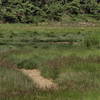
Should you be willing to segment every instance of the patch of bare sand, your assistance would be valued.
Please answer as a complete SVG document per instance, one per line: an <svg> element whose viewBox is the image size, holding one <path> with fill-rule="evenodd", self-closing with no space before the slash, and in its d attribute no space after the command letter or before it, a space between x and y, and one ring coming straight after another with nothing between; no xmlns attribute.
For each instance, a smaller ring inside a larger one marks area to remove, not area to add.
<svg viewBox="0 0 100 100"><path fill-rule="evenodd" d="M53 82L54 81L43 77L42 75L41 77L41 72L39 70L35 69L30 70L22 69L21 70L22 72L29 77L30 77L31 80L35 83L36 87L43 89L57 89L58 87L58 85L57 84Z"/></svg>

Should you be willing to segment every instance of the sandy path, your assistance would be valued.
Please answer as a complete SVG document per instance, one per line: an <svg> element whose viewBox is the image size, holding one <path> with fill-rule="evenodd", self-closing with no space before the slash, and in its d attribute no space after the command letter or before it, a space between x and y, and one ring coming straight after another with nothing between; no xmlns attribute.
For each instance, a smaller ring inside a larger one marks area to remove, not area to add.
<svg viewBox="0 0 100 100"><path fill-rule="evenodd" d="M41 72L40 71L35 69L31 70L29 70L21 69L21 70L25 75L29 76L36 85L36 87L43 89L57 89L58 85L57 87L57 84L52 81L53 80L47 79L41 76Z"/></svg>

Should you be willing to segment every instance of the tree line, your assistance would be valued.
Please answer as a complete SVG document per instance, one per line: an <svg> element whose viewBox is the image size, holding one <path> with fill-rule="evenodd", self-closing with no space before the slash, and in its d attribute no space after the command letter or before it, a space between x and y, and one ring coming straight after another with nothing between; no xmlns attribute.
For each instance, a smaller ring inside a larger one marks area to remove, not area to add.
<svg viewBox="0 0 100 100"><path fill-rule="evenodd" d="M62 16L65 15L69 15L69 16L81 14L90 14L94 16L98 21L100 18L100 0L0 0L0 21L4 22L15 23L29 23L40 22L48 20L53 20L57 21L61 20Z"/></svg>

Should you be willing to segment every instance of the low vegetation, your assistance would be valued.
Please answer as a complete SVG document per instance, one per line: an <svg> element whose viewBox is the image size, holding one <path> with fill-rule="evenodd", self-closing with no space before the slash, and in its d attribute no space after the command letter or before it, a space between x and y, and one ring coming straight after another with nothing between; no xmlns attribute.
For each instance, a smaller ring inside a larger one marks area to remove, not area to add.
<svg viewBox="0 0 100 100"><path fill-rule="evenodd" d="M89 27L86 23L85 27L83 24L81 27L77 26L72 27L68 27L68 25L62 26L58 25L58 27L54 26L56 25L50 26L46 25L36 26L32 25L14 24L10 25L10 24L5 25L1 25L0 28L0 44L3 45L33 45L37 46L35 44L52 44L56 43L57 44L68 44L72 45L75 44L79 46L92 47L90 46L100 47L100 37L99 32L100 32L99 28L99 24L95 24L94 22L95 27L90 27L91 25L90 23ZM76 24L76 22L75 24L74 22L72 26Z"/></svg>
<svg viewBox="0 0 100 100"><path fill-rule="evenodd" d="M100 98L99 94L100 94L100 60L100 37L99 32L100 34L99 24L95 24L95 26L87 25L78 26L74 26L75 22L72 26L64 25L56 27L54 26L56 25L50 25L52 26L46 25L36 26L32 24L33 25L13 24L4 24L0 25L0 100L54 100L96 100L94 99L99 100ZM32 80L26 75L24 75L20 70L23 69L29 70L33 69L37 69L41 72L41 76L48 79L52 79L59 87L57 90L49 89L44 90L36 87L36 86Z"/></svg>

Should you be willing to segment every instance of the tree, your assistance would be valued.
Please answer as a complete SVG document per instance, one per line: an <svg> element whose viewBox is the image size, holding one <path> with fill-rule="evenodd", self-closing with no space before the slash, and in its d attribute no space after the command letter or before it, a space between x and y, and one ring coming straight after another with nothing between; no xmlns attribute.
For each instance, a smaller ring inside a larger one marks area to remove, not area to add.
<svg viewBox="0 0 100 100"><path fill-rule="evenodd" d="M5 21L3 22L7 22L18 23L16 22L25 23L30 23L37 22L35 23L47 20L54 20L59 21L65 13L66 14L74 15L83 14L92 14L92 16L96 16L93 18L100 19L100 13L100 0L0 0L0 20Z"/></svg>
<svg viewBox="0 0 100 100"><path fill-rule="evenodd" d="M94 0L81 0L80 3L82 8L84 12L85 13L94 14L96 12L97 6L97 2Z"/></svg>

